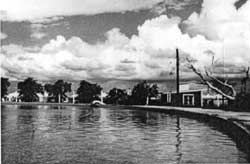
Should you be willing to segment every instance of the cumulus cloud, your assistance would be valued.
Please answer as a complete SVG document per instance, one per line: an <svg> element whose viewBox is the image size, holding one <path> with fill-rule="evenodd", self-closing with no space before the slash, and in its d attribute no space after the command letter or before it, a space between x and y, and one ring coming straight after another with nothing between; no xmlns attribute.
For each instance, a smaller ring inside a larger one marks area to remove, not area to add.
<svg viewBox="0 0 250 164"><path fill-rule="evenodd" d="M0 32L0 40L6 39L8 36L7 34Z"/></svg>
<svg viewBox="0 0 250 164"><path fill-rule="evenodd" d="M250 59L248 53L250 49L250 1L246 1L240 8L236 9L235 4L238 0L219 0L221 1L213 0L204 0L202 5L202 9L200 14L194 13L184 22L186 26L185 31L189 34L194 37L198 35L204 36L208 39L214 43L218 43L222 45L222 53L215 53L219 63L230 63L230 65L235 65L225 72L238 72L240 67L243 65L249 65ZM234 69L236 70L232 71L232 68Z"/></svg>
<svg viewBox="0 0 250 164"><path fill-rule="evenodd" d="M196 13L191 14L191 16L184 22L187 26L186 30L193 36L200 34L205 36L211 40L219 40L217 39L223 40L228 39L232 40L235 38L240 38L244 39L249 38L250 20L250 1L247 1L242 7L237 10L234 4L238 1L236 0L219 0L221 1L213 0L204 0L202 5L202 9L200 14Z"/></svg>
<svg viewBox="0 0 250 164"><path fill-rule="evenodd" d="M215 71L219 76L222 72L228 76L240 76L241 70L250 64L250 57L247 53L250 49L249 41L250 37L249 33L250 29L246 29L242 35L236 30L231 31L230 35L222 34L213 38L207 37L210 33L209 29L195 33L190 29L200 27L199 23L204 21L197 21L206 15L202 16L205 11L208 2L204 1L203 8L200 15L196 14L195 20L192 15L186 23L188 26L187 33L183 34L179 27L181 20L177 17L169 17L164 15L145 21L142 25L138 26L138 35L133 35L129 38L125 35L117 28L112 29L106 33L106 41L95 44L90 44L78 37L74 37L67 39L63 36L58 36L39 48L34 49L15 45L3 45L1 58L3 71L4 75L19 78L23 78L29 76L45 80L50 79L65 78L77 80L98 78L101 79L169 79L174 78L175 64L175 50L179 47L181 60L181 74L182 78L188 78L196 76L185 65L185 59L189 58L196 62L195 65L200 69L207 67L213 66ZM240 16L246 16L238 21L243 24L249 20L249 15L245 11L250 11L249 3L242 6L237 12L241 12ZM228 15L224 15L220 17L229 19ZM228 5L233 5L233 1L229 0ZM218 29L210 27L213 32ZM215 27L221 27L215 24ZM231 19L236 20L233 16ZM215 19L220 20L220 18Z"/></svg>

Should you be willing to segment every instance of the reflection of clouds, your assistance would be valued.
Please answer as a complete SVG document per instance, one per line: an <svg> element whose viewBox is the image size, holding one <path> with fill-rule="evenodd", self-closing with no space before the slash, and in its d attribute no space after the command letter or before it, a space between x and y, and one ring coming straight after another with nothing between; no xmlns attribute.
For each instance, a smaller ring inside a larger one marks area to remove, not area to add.
<svg viewBox="0 0 250 164"><path fill-rule="evenodd" d="M106 124L109 119L109 114L108 110L103 108L99 108L100 112L100 116L99 121L100 122L104 124Z"/></svg>

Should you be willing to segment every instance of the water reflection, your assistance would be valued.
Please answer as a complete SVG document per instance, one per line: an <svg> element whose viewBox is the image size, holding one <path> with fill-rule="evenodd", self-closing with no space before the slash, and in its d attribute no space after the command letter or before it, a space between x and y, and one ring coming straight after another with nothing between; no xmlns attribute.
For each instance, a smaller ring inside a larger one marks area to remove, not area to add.
<svg viewBox="0 0 250 164"><path fill-rule="evenodd" d="M21 105L20 104L19 109L29 110L33 110L38 109L38 106L36 105Z"/></svg>
<svg viewBox="0 0 250 164"><path fill-rule="evenodd" d="M53 106L53 109L59 109L57 110L66 109L66 106Z"/></svg>
<svg viewBox="0 0 250 164"><path fill-rule="evenodd" d="M176 130L177 134L176 136L177 142L176 146L177 160L179 164L181 161L182 154L181 149L181 142L182 144L181 137L181 129L180 118L178 115L176 118L177 122L176 120L176 125L177 129Z"/></svg>
<svg viewBox="0 0 250 164"><path fill-rule="evenodd" d="M172 116L156 112L150 112L138 110L128 110L96 108L89 108L69 107L57 108L50 106L37 106L36 110L19 106L2 106L2 159L3 163L39 163L124 163L189 163L187 162L196 163L229 163L247 162L247 155L238 150L234 142L224 134L205 124L198 121L177 116Z"/></svg>

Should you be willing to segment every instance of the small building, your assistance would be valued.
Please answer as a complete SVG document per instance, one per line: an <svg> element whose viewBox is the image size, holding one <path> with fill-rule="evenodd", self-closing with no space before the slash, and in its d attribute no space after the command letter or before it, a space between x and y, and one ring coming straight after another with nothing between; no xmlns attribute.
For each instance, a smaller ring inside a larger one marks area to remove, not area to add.
<svg viewBox="0 0 250 164"><path fill-rule="evenodd" d="M48 102L48 98L49 98L48 92L44 92L43 94L39 93L37 93L38 99L39 97L39 102L44 102L44 103Z"/></svg>
<svg viewBox="0 0 250 164"><path fill-rule="evenodd" d="M66 97L67 95L65 102L71 103L75 104L76 102L76 97L79 95L75 93L77 92L73 91L69 93L66 93Z"/></svg>
<svg viewBox="0 0 250 164"><path fill-rule="evenodd" d="M162 95L162 102L165 102L164 106L165 105L175 106L192 107L202 107L207 108L205 107L215 108L219 107L228 103L228 100L224 99L222 95L216 93L210 89L205 85L193 83L190 83L186 84L180 85L180 91L177 95L176 91L172 92L168 92Z"/></svg>
<svg viewBox="0 0 250 164"><path fill-rule="evenodd" d="M22 101L20 100L18 91L15 91L10 93L6 96L5 101L12 102L18 102Z"/></svg>
<svg viewBox="0 0 250 164"><path fill-rule="evenodd" d="M183 91L178 94L176 93L172 93L171 96L171 100L170 104L173 106L174 106L178 105L177 106L194 107L202 107L202 91L200 90L192 90L188 91Z"/></svg>

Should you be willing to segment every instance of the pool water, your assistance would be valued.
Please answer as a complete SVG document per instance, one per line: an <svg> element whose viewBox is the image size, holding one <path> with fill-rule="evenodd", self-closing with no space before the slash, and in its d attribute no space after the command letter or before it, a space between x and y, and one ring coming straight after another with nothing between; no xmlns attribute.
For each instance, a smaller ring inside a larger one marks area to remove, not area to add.
<svg viewBox="0 0 250 164"><path fill-rule="evenodd" d="M169 115L164 113L148 111L125 109L93 108L86 108L74 106L32 106L10 105L1 105L2 154L2 164L32 164L73 163L84 163L89 164L93 163L110 164L128 164L185 163L247 163L247 154L239 150L231 138L206 123L195 120L174 115Z"/></svg>

